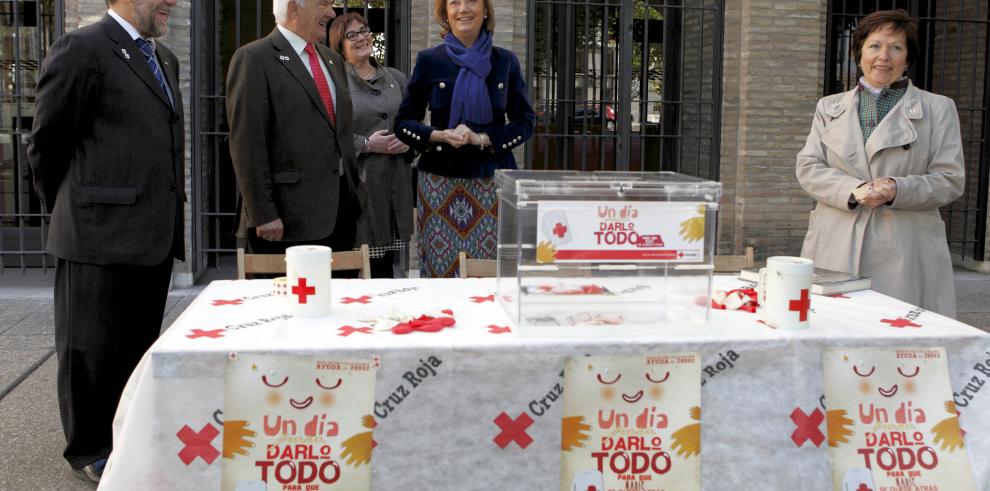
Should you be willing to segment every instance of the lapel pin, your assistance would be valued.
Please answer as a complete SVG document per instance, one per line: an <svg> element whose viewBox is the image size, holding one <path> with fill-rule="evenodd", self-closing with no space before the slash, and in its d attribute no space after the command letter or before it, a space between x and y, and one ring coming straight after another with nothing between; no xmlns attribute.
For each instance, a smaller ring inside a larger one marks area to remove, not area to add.
<svg viewBox="0 0 990 491"><path fill-rule="evenodd" d="M121 51L126 60L130 60L130 56L125 48L121 48Z"/></svg>
<svg viewBox="0 0 990 491"><path fill-rule="evenodd" d="M332 60L328 60L329 65L333 65L333 61Z"/></svg>
<svg viewBox="0 0 990 491"><path fill-rule="evenodd" d="M289 61L290 59L288 56L284 55L280 55L279 58L282 61Z"/></svg>
<svg viewBox="0 0 990 491"><path fill-rule="evenodd" d="M163 60L163 63L165 66L169 66L169 63L167 61Z"/></svg>

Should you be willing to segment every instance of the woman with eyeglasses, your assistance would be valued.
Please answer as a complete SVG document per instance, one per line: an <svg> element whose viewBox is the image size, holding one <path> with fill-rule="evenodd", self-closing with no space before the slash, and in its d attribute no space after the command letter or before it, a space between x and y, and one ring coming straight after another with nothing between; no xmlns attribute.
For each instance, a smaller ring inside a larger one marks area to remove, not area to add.
<svg viewBox="0 0 990 491"><path fill-rule="evenodd" d="M493 175L496 169L516 169L513 151L532 136L535 116L528 98L528 91L517 56L511 51L492 45L495 24L493 0L435 0L434 16L441 28L442 44L419 52L409 83L408 92L400 107L395 128L397 137L421 154L418 164L417 209L419 240L420 277L449 277L457 275L459 251L465 251L470 258L494 260L497 242L497 203ZM422 123L428 107L430 111L430 124Z"/></svg>
<svg viewBox="0 0 990 491"><path fill-rule="evenodd" d="M395 278L393 264L405 264L398 255L405 251L412 233L412 192L410 184L412 178L411 153L409 147L394 136L392 130L399 105L405 93L406 75L393 68L384 66L374 59L374 38L366 19L355 11L336 17L329 30L329 45L345 58L353 111L354 146L361 185L367 190L367 205L358 223L356 245L367 243L370 247L372 278Z"/></svg>

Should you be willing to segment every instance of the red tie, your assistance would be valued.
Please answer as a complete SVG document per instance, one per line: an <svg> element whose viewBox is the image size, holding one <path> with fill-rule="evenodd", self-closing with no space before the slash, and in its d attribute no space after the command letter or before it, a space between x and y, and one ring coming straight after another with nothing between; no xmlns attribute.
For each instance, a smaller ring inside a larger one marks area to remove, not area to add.
<svg viewBox="0 0 990 491"><path fill-rule="evenodd" d="M333 101L328 82L319 63L313 44L308 44L304 50L309 56L309 63L313 76L316 87L327 111L331 122L334 127L336 126L336 118Z"/></svg>

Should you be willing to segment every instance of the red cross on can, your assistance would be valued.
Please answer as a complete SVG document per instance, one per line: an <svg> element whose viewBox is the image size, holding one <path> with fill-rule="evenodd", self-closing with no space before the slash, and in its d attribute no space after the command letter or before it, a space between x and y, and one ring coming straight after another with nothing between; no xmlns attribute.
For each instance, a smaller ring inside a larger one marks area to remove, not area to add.
<svg viewBox="0 0 990 491"><path fill-rule="evenodd" d="M810 292L814 267L812 260L798 257L777 256L768 258L766 267L761 269L759 275L758 302L761 308L762 319L767 325L779 329L803 329L809 326L811 303Z"/></svg>
<svg viewBox="0 0 990 491"><path fill-rule="evenodd" d="M329 247L312 245L290 247L286 249L286 280L288 312L297 318L312 318L330 315L332 298L330 293L332 252Z"/></svg>

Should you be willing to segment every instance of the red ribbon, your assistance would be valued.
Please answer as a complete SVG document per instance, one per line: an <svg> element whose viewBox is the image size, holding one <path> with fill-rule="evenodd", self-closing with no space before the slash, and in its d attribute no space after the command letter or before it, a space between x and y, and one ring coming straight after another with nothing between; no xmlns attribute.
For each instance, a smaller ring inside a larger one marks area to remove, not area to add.
<svg viewBox="0 0 990 491"><path fill-rule="evenodd" d="M754 288L742 288L740 289L733 289L726 292L726 296L727 296L737 293L745 297L749 298L749 300L744 302L737 310L743 310L751 313L755 313L758 306L757 293ZM715 309L726 310L727 308L724 304L720 304L713 299L711 301L711 307Z"/></svg>
<svg viewBox="0 0 990 491"><path fill-rule="evenodd" d="M456 320L452 317L434 317L425 314L406 322L398 323L390 329L394 334L401 335L411 333L415 331L422 332L438 332L446 328L455 326ZM453 313L446 309L444 313Z"/></svg>

